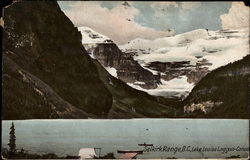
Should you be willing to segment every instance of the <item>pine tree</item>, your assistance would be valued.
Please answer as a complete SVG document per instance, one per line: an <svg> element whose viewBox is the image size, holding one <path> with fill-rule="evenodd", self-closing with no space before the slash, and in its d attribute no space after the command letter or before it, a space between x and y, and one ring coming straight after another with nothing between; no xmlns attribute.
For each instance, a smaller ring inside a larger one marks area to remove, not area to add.
<svg viewBox="0 0 250 160"><path fill-rule="evenodd" d="M14 155L16 151L16 145L15 140L16 142L15 129L13 121L12 124L10 128L10 132L9 133L10 137L8 145L9 147L9 153L10 155Z"/></svg>

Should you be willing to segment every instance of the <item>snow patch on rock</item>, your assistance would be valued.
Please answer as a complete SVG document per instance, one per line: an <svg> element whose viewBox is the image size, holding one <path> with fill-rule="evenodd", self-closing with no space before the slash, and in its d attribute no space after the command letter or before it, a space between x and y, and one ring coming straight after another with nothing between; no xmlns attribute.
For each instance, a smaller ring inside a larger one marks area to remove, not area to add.
<svg viewBox="0 0 250 160"><path fill-rule="evenodd" d="M190 83L187 82L187 77L185 76L183 76L179 78L175 78L169 81L166 81L161 79L161 83L163 84L159 84L157 88L155 89L144 89L137 85L130 83L126 83L130 86L138 90L144 91L151 95L169 97L176 97L183 98L187 96L190 91L191 91L194 86L194 84Z"/></svg>
<svg viewBox="0 0 250 160"><path fill-rule="evenodd" d="M111 39L106 36L99 33L88 27L84 26L80 27L78 27L78 30L81 32L82 36L82 44L91 44L95 43L93 44L102 43L113 43Z"/></svg>
<svg viewBox="0 0 250 160"><path fill-rule="evenodd" d="M134 59L142 64L144 63L146 64L152 62L168 62L189 61L193 66L198 61L197 57L201 57L208 60L213 65L209 66L210 71L219 67L243 58L245 55L249 54L249 30L247 27L246 29L236 30L207 31L202 29L196 30L182 34L171 37L160 38L155 40L140 39L136 39L124 45L118 47L124 52L134 52Z"/></svg>
<svg viewBox="0 0 250 160"><path fill-rule="evenodd" d="M133 40L127 44L119 46L119 47L123 52L132 54L134 59L138 62L141 66L155 74L159 72L147 67L149 63L156 62L161 62L165 63L170 62L179 62L186 61L190 62L190 65L194 67L203 59L208 62L202 66L208 68L208 71L211 71L215 69L233 62L241 59L249 53L249 28L234 30L223 30L213 31L202 29L200 29L170 37L160 38L154 40L142 39L137 39ZM183 76L167 81L161 80L162 84L158 85L157 89L148 90L142 89L138 86L134 84L128 84L137 89L142 90L150 94L155 95L167 95L167 92L172 93L179 93L179 97L184 95L188 94L195 85L187 82L187 76ZM161 75L165 74L162 71Z"/></svg>
<svg viewBox="0 0 250 160"><path fill-rule="evenodd" d="M117 70L113 67L105 67L106 70L113 76L117 78Z"/></svg>

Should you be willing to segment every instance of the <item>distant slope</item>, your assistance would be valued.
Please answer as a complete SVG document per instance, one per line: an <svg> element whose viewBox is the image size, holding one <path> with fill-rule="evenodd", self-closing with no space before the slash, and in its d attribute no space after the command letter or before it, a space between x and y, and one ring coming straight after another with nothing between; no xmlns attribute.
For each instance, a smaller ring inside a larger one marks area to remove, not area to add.
<svg viewBox="0 0 250 160"><path fill-rule="evenodd" d="M184 110L185 114L184 117L199 118L242 118L246 119L249 118L249 111L250 103L249 105L250 93L249 95L250 87L250 55L246 55L243 59L219 68L206 75L193 89L189 95L183 102Z"/></svg>
<svg viewBox="0 0 250 160"><path fill-rule="evenodd" d="M135 117L140 118L144 118L148 117L155 118L166 118L175 117L175 111L176 113L175 105L170 103L165 99L158 100L157 98L150 95L144 92L136 90L131 87L127 85L122 81L110 75L102 66L96 59L95 61L94 61L98 69L100 76L101 79L110 92L112 93L113 97L113 104L108 114L108 118L131 118Z"/></svg>

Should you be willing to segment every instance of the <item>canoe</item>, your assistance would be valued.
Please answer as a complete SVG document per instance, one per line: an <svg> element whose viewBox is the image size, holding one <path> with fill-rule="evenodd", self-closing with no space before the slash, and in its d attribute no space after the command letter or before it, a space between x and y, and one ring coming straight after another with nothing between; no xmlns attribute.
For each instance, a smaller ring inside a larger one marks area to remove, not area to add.
<svg viewBox="0 0 250 160"><path fill-rule="evenodd" d="M117 153L134 153L143 154L143 150L117 150Z"/></svg>
<svg viewBox="0 0 250 160"><path fill-rule="evenodd" d="M143 143L145 144L138 144L138 146L153 146L153 144L149 144Z"/></svg>

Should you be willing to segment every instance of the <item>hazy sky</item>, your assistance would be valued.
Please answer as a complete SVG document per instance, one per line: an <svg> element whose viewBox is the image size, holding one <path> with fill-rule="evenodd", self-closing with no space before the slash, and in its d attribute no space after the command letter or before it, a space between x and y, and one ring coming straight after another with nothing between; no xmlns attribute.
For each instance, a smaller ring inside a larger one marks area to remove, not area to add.
<svg viewBox="0 0 250 160"><path fill-rule="evenodd" d="M113 39L116 43L121 44L136 38L145 38L152 39L167 36L173 34L166 31L170 29L174 30L176 35L177 34L201 28L212 30L217 30L230 27L234 28L243 24L249 23L249 12L249 8L244 6L244 4L239 2L187 2L172 2L168 1L166 2L162 1L158 2L152 1L139 1L123 3L126 1L118 1L114 2L110 1L67 1L58 1L60 7L76 26L87 26Z"/></svg>

